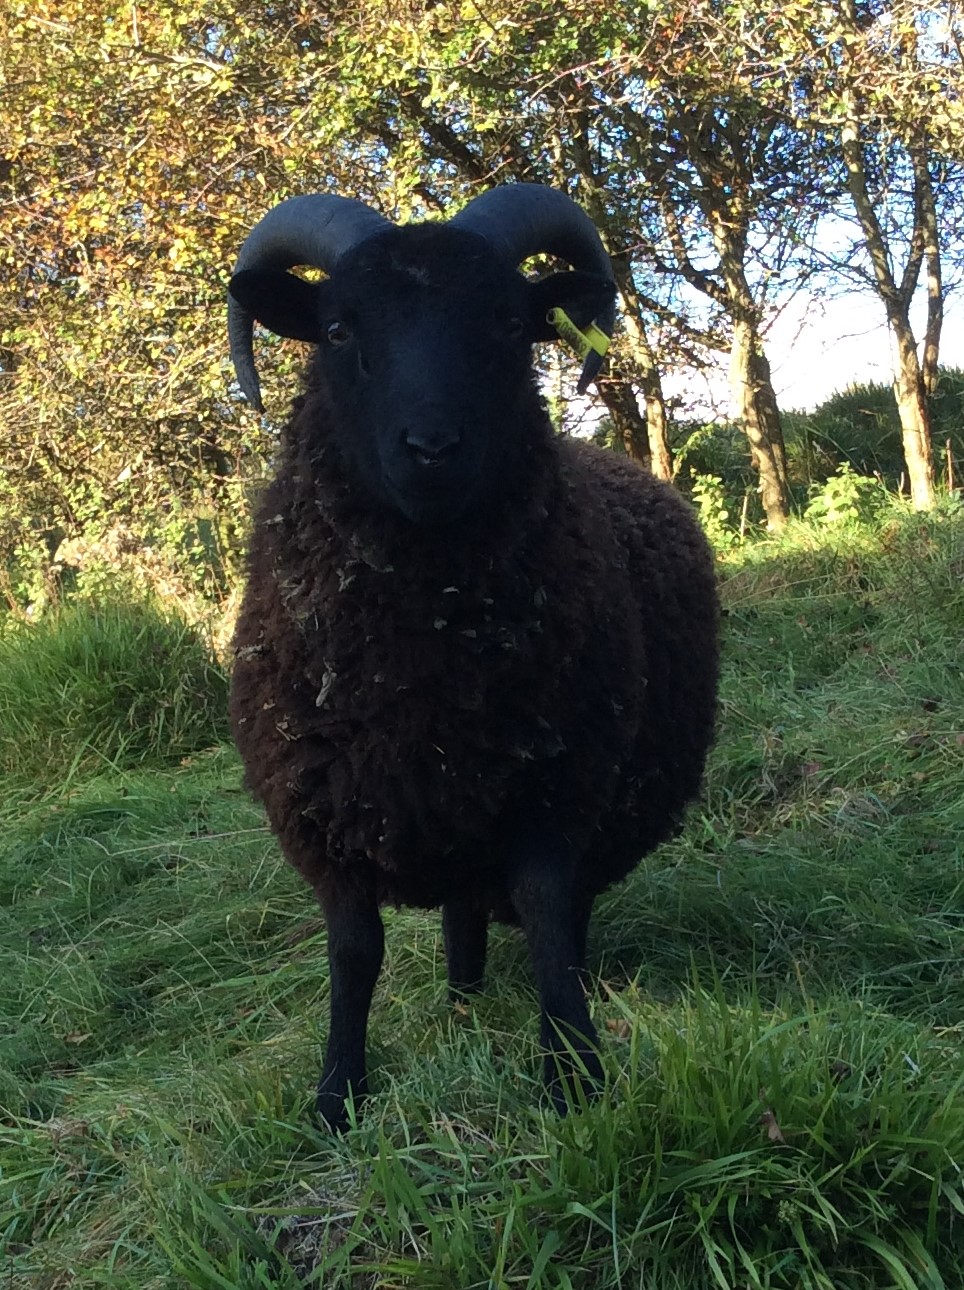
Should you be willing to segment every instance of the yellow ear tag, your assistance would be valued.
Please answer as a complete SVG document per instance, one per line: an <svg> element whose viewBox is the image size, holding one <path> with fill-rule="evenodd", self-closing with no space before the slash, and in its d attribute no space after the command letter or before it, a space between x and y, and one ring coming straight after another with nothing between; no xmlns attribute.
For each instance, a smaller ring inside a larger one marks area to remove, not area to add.
<svg viewBox="0 0 964 1290"><path fill-rule="evenodd" d="M547 312L547 320L555 329L560 337L584 360L591 351L602 357L606 354L610 343L610 338L592 322L584 329L579 329L565 311L558 306Z"/></svg>

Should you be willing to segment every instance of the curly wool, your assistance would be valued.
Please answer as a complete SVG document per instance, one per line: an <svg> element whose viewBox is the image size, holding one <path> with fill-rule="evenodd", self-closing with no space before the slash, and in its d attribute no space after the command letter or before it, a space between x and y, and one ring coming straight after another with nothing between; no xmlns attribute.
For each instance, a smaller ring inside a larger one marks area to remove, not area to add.
<svg viewBox="0 0 964 1290"><path fill-rule="evenodd" d="M716 674L717 610L711 554L690 509L673 490L614 454L553 434L534 388L529 393L528 424L504 473L505 489L487 509L457 524L431 530L368 506L344 475L326 430L332 419L320 381L295 403L278 473L260 505L249 558L250 581L236 631L231 716L249 787L262 802L289 859L314 887L330 865L374 877L380 900L429 907L471 891L505 917L500 862L513 822L538 809L548 813L582 858L578 881L589 896L625 876L642 855L673 832L698 788L712 731Z"/></svg>

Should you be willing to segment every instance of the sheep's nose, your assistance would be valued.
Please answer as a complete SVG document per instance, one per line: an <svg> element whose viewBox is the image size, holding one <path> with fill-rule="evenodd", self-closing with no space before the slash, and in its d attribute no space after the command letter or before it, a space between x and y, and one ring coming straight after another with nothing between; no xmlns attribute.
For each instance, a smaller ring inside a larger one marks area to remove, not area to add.
<svg viewBox="0 0 964 1290"><path fill-rule="evenodd" d="M437 467L452 456L459 446L460 436L456 430L421 428L405 430L403 437L405 447L419 465L427 467Z"/></svg>

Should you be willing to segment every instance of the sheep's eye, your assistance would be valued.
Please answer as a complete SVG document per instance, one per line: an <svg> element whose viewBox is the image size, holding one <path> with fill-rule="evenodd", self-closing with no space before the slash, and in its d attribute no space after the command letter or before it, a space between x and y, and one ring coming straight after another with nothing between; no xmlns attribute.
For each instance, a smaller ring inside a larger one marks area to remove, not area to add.
<svg viewBox="0 0 964 1290"><path fill-rule="evenodd" d="M513 339L521 337L524 331L524 323L522 319L518 317L513 317L509 319L507 328L508 334Z"/></svg>
<svg viewBox="0 0 964 1290"><path fill-rule="evenodd" d="M342 321L335 321L328 326L326 334L328 343L333 347L337 348L346 343L351 338L351 331L347 324Z"/></svg>

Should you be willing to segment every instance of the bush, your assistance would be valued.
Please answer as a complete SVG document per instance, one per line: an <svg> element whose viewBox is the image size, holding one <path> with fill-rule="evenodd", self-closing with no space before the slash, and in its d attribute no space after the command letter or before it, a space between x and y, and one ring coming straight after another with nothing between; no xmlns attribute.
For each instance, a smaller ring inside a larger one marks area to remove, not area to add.
<svg viewBox="0 0 964 1290"><path fill-rule="evenodd" d="M888 505L889 495L880 480L855 473L845 461L822 485L813 485L811 500L804 513L804 518L826 524L837 525L871 521Z"/></svg>
<svg viewBox="0 0 964 1290"><path fill-rule="evenodd" d="M833 395L811 413L789 412L784 417L788 456L792 475L810 484L826 480L844 462L859 475L880 477L888 486L896 488L905 469L899 418L892 388L888 383L855 384ZM946 473L946 442L950 440L959 475L964 464L964 369L942 369L937 392L931 400L935 462L939 473Z"/></svg>
<svg viewBox="0 0 964 1290"><path fill-rule="evenodd" d="M127 767L151 760L174 761L218 741L226 731L226 677L202 631L153 602L89 601L77 600L34 622L8 620L0 636L0 774L51 783L51 779L108 765Z"/></svg>
<svg viewBox="0 0 964 1290"><path fill-rule="evenodd" d="M746 438L738 426L729 421L702 423L677 423L671 429L671 447L675 457L677 479L684 484L700 476L712 475L721 478L729 491L741 497L746 490L756 488L758 481L750 463L749 449Z"/></svg>
<svg viewBox="0 0 964 1290"><path fill-rule="evenodd" d="M723 482L719 476L696 474L692 478L691 494L698 511L703 529L714 548L720 551L728 550L739 541L739 532L733 523Z"/></svg>

